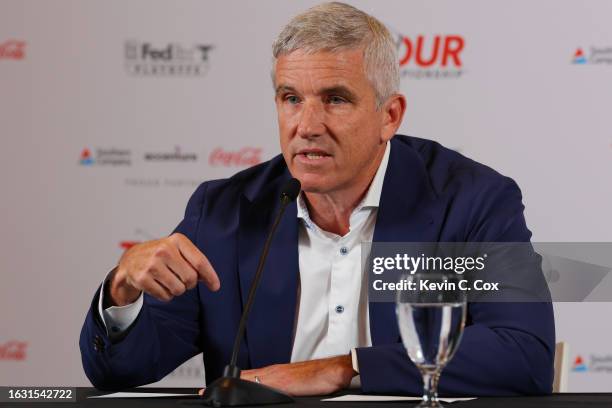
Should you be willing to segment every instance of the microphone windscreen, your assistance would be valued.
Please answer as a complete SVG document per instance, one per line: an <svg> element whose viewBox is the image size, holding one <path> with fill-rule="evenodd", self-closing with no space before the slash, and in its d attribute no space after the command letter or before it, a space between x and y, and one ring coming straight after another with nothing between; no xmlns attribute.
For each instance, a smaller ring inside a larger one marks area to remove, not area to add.
<svg viewBox="0 0 612 408"><path fill-rule="evenodd" d="M297 197L301 189L301 183L296 178L292 178L286 182L281 191L281 199L287 198L291 201L294 201Z"/></svg>

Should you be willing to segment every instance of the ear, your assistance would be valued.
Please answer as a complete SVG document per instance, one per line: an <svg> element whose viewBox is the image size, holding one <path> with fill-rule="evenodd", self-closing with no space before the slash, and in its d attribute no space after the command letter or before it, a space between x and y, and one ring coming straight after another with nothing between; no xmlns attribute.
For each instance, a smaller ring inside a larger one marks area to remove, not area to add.
<svg viewBox="0 0 612 408"><path fill-rule="evenodd" d="M382 143L389 141L396 133L401 124L406 108L406 100L403 94L393 94L384 104L381 108L382 112L382 118L381 141Z"/></svg>

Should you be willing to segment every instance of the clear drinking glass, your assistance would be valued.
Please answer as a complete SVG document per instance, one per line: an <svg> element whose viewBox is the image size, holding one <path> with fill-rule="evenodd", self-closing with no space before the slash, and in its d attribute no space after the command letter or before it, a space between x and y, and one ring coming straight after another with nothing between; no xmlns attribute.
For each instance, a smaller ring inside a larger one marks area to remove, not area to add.
<svg viewBox="0 0 612 408"><path fill-rule="evenodd" d="M445 274L437 273L418 273L413 275L403 275L401 279L405 282L409 289L397 291L396 311L401 337L408 354L423 376L424 390L422 403L417 406L420 408L442 406L438 400L437 389L441 371L453 356L461 339L466 319L466 292L459 287L460 276L454 273Z"/></svg>

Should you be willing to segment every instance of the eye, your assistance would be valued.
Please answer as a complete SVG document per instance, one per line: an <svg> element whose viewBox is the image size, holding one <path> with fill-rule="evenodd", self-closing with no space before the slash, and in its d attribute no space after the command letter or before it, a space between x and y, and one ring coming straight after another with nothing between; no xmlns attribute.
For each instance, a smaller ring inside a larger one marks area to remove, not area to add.
<svg viewBox="0 0 612 408"><path fill-rule="evenodd" d="M295 95L289 94L284 97L284 100L291 104L298 104L300 101L299 97L298 97Z"/></svg>
<svg viewBox="0 0 612 408"><path fill-rule="evenodd" d="M340 104L347 103L347 101L345 98L338 96L330 96L328 99L328 103L333 104Z"/></svg>

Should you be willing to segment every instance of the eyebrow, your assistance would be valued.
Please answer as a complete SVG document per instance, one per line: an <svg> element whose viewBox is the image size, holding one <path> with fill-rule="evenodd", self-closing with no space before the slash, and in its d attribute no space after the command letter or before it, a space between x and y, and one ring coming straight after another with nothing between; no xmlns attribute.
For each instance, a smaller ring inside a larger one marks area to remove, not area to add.
<svg viewBox="0 0 612 408"><path fill-rule="evenodd" d="M341 85L337 85L321 89L317 93L321 95L336 95L350 100L354 100L358 99L355 93L345 86ZM292 86L282 84L277 87L275 92L277 96L284 92L298 93Z"/></svg>
<svg viewBox="0 0 612 408"><path fill-rule="evenodd" d="M282 84L278 86L277 85L275 92L277 96L282 93L288 92L297 93L296 91L293 87L286 85L282 85Z"/></svg>

